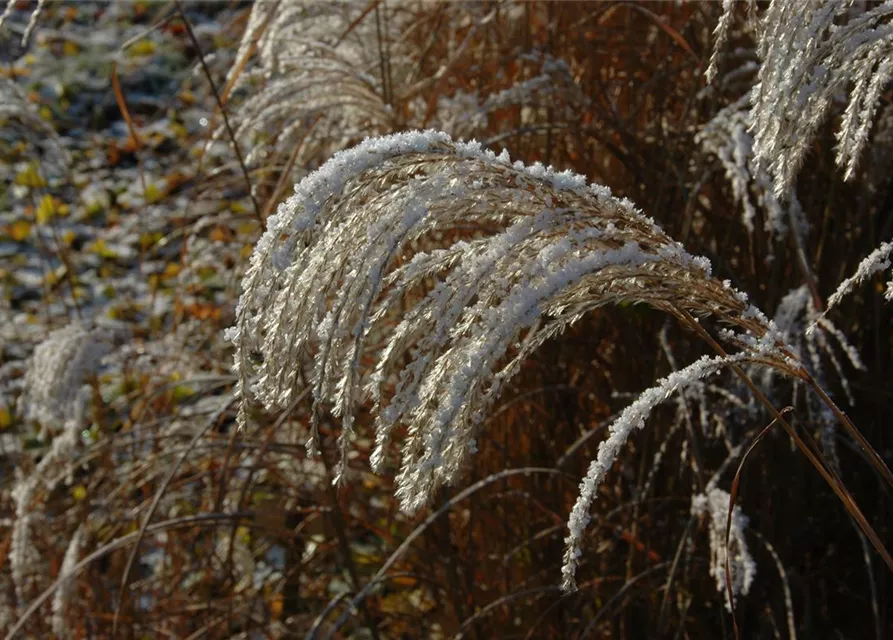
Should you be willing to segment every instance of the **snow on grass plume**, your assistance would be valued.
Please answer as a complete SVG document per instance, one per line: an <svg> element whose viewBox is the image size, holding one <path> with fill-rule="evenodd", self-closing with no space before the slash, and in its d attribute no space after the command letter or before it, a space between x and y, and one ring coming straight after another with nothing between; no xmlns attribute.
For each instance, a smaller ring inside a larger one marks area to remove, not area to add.
<svg viewBox="0 0 893 640"><path fill-rule="evenodd" d="M572 588L580 539L594 492L632 430L641 426L651 409L670 392L734 362L755 360L787 370L798 366L767 318L727 283L711 277L709 261L689 254L631 204L579 175L511 161L506 151L498 155L474 143L454 142L444 132L414 131L371 139L338 154L296 186L294 195L272 217L251 258L233 328L227 334L236 345L235 363L242 403L238 420L245 425L249 392L269 409L284 408L308 385L314 398L309 450L318 448L317 425L324 409L341 419L337 481L345 478L355 416L360 406L371 406L377 443L371 460L376 471L386 469L394 427L406 427L395 495L408 513L423 507L439 487L456 481L475 446L478 428L509 379L544 341L557 335L584 314L606 304L645 303L682 319L710 316L730 327L722 336L742 353L725 358L703 359L643 394L618 420L588 474L570 521L564 587Z"/></svg>

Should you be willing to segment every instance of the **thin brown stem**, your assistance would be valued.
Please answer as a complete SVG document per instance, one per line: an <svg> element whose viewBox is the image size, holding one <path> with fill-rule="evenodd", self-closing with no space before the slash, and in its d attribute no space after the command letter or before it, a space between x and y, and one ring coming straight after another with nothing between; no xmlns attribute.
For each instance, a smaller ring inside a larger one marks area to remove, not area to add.
<svg viewBox="0 0 893 640"><path fill-rule="evenodd" d="M347 534L346 526L339 502L337 489L332 482L332 470L324 448L320 445L320 455L326 470L326 490L331 503L332 522L338 539L338 543L344 564L348 572L354 591L360 591L358 574L350 548L350 544ZM379 640L379 635L377 627L365 602L358 602L358 606L361 611L368 629L375 640Z"/></svg>
<svg viewBox="0 0 893 640"><path fill-rule="evenodd" d="M259 221L263 223L260 207L254 194L250 177L245 161L231 125L225 108L216 84L208 67L199 42L186 15L180 0L175 0L179 15L187 33L195 48L204 74L210 86L238 161L253 207L255 214Z"/></svg>

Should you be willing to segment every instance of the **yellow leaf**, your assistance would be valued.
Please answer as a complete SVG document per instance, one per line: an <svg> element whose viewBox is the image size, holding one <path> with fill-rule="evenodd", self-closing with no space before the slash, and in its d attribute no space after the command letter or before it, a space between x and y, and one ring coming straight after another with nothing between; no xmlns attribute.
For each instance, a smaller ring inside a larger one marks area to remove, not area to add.
<svg viewBox="0 0 893 640"><path fill-rule="evenodd" d="M128 50L128 54L132 57L148 56L154 53L156 49L156 46L154 41L146 39L147 40L141 40L132 45Z"/></svg>
<svg viewBox="0 0 893 640"><path fill-rule="evenodd" d="M193 387L186 385L178 385L173 387L171 397L174 402L183 402L194 396L196 392Z"/></svg>
<svg viewBox="0 0 893 640"><path fill-rule="evenodd" d="M149 203L154 203L161 199L165 195L162 191L158 186L153 183L147 184L145 195L146 201Z"/></svg>
<svg viewBox="0 0 893 640"><path fill-rule="evenodd" d="M270 609L271 615L275 620L282 616L283 604L284 599L282 593L276 593L273 597L270 603Z"/></svg>
<svg viewBox="0 0 893 640"><path fill-rule="evenodd" d="M176 277L179 273L181 269L181 264L173 262L169 262L165 267L163 274L164 279Z"/></svg>
<svg viewBox="0 0 893 640"><path fill-rule="evenodd" d="M36 211L36 218L38 223L45 224L58 215L58 210L55 199L51 195L46 195L41 198Z"/></svg>
<svg viewBox="0 0 893 640"><path fill-rule="evenodd" d="M255 233L257 230L257 223L254 221L249 221L239 224L236 231L240 234L247 235Z"/></svg>
<svg viewBox="0 0 893 640"><path fill-rule="evenodd" d="M188 135L188 131L185 126L181 124L176 122L172 122L170 126L171 131L174 137L178 139L185 139Z"/></svg>
<svg viewBox="0 0 893 640"><path fill-rule="evenodd" d="M16 176L15 181L17 185L34 188L38 188L46 186L46 182L40 174L36 163L31 163L27 168L23 170Z"/></svg>
<svg viewBox="0 0 893 640"><path fill-rule="evenodd" d="M31 229L31 223L25 220L17 220L8 227L7 232L10 238L20 243L29 237Z"/></svg>
<svg viewBox="0 0 893 640"><path fill-rule="evenodd" d="M4 407L0 407L0 429L5 429L12 425L12 417L10 412L8 408Z"/></svg>
<svg viewBox="0 0 893 640"><path fill-rule="evenodd" d="M100 238L87 247L86 250L96 254L105 259L113 259L118 257L118 254L107 246L103 239Z"/></svg>
<svg viewBox="0 0 893 640"><path fill-rule="evenodd" d="M76 43L69 40L66 40L63 45L63 54L66 56L71 56L75 55L79 53L79 48Z"/></svg>

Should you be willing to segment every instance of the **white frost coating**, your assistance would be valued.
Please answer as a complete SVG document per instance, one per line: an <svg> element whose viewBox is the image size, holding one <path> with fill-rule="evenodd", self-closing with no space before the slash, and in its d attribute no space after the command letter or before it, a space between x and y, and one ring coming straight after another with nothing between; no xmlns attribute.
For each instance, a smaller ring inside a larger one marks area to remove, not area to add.
<svg viewBox="0 0 893 640"><path fill-rule="evenodd" d="M893 251L893 242L884 242L863 260L859 264L854 274L840 283L836 291L829 297L825 311L813 321L807 329L807 334L812 334L815 330L816 326L827 321L825 317L828 312L839 304L841 300L857 286L876 273L883 271L891 266L890 256ZM888 301L893 301L893 282L888 282L885 297ZM862 368L860 363L856 368ZM833 334L838 337L838 332Z"/></svg>
<svg viewBox="0 0 893 640"><path fill-rule="evenodd" d="M849 342L841 331L829 320L818 313L808 288L803 285L784 296L776 311L774 322L784 341L801 356L807 356L810 364L810 374L820 382L826 378L820 354L824 352L834 368L851 404L853 400L849 390L849 384L835 352L831 346L830 336L836 341L849 362L858 370L865 370L858 351ZM762 386L767 389L771 388L777 372L766 368L762 373ZM812 330L818 326L819 331Z"/></svg>
<svg viewBox="0 0 893 640"><path fill-rule="evenodd" d="M859 285L867 278L890 267L890 255L893 251L893 242L884 242L859 264L854 275L844 280L833 294L829 297L826 312L837 305L855 286Z"/></svg>
<svg viewBox="0 0 893 640"><path fill-rule="evenodd" d="M44 428L61 426L72 414L75 409L79 392L88 377L97 371L102 358L113 349L113 332L100 328L90 330L76 323L55 331L42 343L36 347L25 376L24 391L19 403L23 416L40 422Z"/></svg>
<svg viewBox="0 0 893 640"><path fill-rule="evenodd" d="M705 76L708 84L712 83L717 73L720 54L728 39L729 32L734 16L735 0L722 0L723 12L717 25L713 32L714 38L714 46Z"/></svg>
<svg viewBox="0 0 893 640"><path fill-rule="evenodd" d="M839 94L849 89L848 103L836 135L838 141L837 164L845 170L845 179L850 179L854 174L858 160L868 140L868 135L880 97L893 75L893 65L890 61L893 50L893 2L887 1L860 13L847 13L853 3L848 0L819 0L807 3L773 0L762 16L762 30L758 51L762 62L757 83L752 92L753 133L758 164L766 168L775 180L775 196L786 199L817 130L832 111Z"/></svg>
<svg viewBox="0 0 893 640"><path fill-rule="evenodd" d="M15 505L16 517L12 533L9 554L11 573L20 609L24 605L28 577L38 571L37 564L40 560L31 542L31 528L39 520L33 502L38 498L40 489L51 490L60 478L59 473L60 468L67 468L69 475L73 458L80 441L80 436L93 395L93 389L88 385L82 385L71 403L69 415L60 433L54 437L49 449L31 473L26 476L17 471L16 483L11 492Z"/></svg>
<svg viewBox="0 0 893 640"><path fill-rule="evenodd" d="M505 386L535 350L592 309L620 303L644 303L686 319L713 316L728 326L730 339L743 353L724 360L704 360L670 377L627 410L600 451L571 520L571 562L564 573L570 586L585 515L595 488L629 434L668 391L707 375L730 362L757 358L766 365L790 368L792 356L767 318L741 293L711 277L709 261L689 254L629 202L575 174L512 161L506 151L497 155L475 142L453 142L446 134L425 130L371 139L338 154L295 187L295 194L273 216L252 257L237 310L236 326L226 334L234 341L241 402L239 421L245 423L248 387L268 409L286 408L303 388L310 387L313 406L308 445L312 452L317 443L316 427L325 409L340 420L338 479L345 478L357 408L370 399L376 443L371 462L376 472L385 468L395 427L405 427L396 494L405 512L421 508L440 486L457 481L476 446L480 425Z"/></svg>
<svg viewBox="0 0 893 640"><path fill-rule="evenodd" d="M707 515L711 558L710 571L716 582L718 592L726 595L725 602L727 609L731 610L731 601L727 593L725 568L728 555L729 559L732 591L732 598L748 593L756 573L756 564L749 552L744 533L749 520L737 505L733 508L728 543L729 556L727 551L725 534L728 520L730 495L724 490L713 487L707 489L706 494L700 494L693 497L691 507L691 513L696 516Z"/></svg>
<svg viewBox="0 0 893 640"><path fill-rule="evenodd" d="M798 219L799 203L792 188L788 195L789 204L785 207L775 195L773 180L767 171L759 166L754 155L754 140L750 131L753 121L749 109L750 95L744 97L719 111L695 136L695 140L706 152L716 156L722 165L732 189L733 198L742 205L742 222L750 234L754 231L754 220L759 206L765 213L765 229L776 238L782 238L788 230L788 218L796 225L795 231L804 239L809 230Z"/></svg>
<svg viewBox="0 0 893 640"><path fill-rule="evenodd" d="M599 445L597 458L591 462L587 475L580 484L580 494L570 515L568 525L569 533L565 540L566 546L562 570L563 579L562 588L566 591L574 591L576 587L575 576L579 558L582 554L580 546L584 530L591 518L590 509L598 488L614 463L633 430L644 428L645 422L651 411L678 389L697 382L727 366L751 359L753 355L739 354L734 356L720 357L704 357L681 370L674 372L662 380L655 386L645 391L621 413L620 417L610 425L608 438Z"/></svg>

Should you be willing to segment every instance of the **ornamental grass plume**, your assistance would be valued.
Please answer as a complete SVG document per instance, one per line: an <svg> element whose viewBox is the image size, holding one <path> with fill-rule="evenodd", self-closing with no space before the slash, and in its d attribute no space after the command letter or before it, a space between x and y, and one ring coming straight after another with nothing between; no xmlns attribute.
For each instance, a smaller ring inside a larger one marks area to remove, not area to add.
<svg viewBox="0 0 893 640"><path fill-rule="evenodd" d="M572 590L580 540L595 492L631 432L669 393L736 363L757 362L797 375L802 369L769 320L728 283L712 277L708 260L690 255L629 202L575 174L510 161L507 151L497 155L475 143L454 142L447 134L427 130L374 138L339 154L296 186L294 195L279 207L253 253L229 338L236 344L235 366L242 403L238 420L243 427L247 420L246 396L251 392L268 408L285 408L306 384L312 388L313 410L309 450L319 448L317 428L325 407L341 420L336 481L345 478L355 416L364 400L371 400L377 443L371 461L376 472L385 467L392 434L399 425L407 428L396 492L402 508L411 514L423 506L440 486L455 481L476 445L477 428L508 381L532 352L586 313L607 304L646 303L691 324L708 315L728 327L721 334L740 353L699 360L645 392L616 420L581 486L581 495L571 515L564 571L564 587Z"/></svg>
<svg viewBox="0 0 893 640"><path fill-rule="evenodd" d="M850 0L812 0L802 3L774 0L760 16L757 52L761 60L758 78L751 95L755 160L774 177L776 198L786 199L808 150L820 127L832 112L842 91L848 96L837 133L837 165L845 170L845 180L855 176L858 161L869 140L869 134L883 92L893 77L893 1L870 6ZM717 28L716 48L723 46L736 3L723 2L724 11ZM712 79L716 71L715 53L707 76Z"/></svg>
<svg viewBox="0 0 893 640"><path fill-rule="evenodd" d="M12 577L20 606L25 602L32 575L39 573L40 559L31 540L33 526L46 515L36 505L63 477L72 475L72 463L81 441L81 432L87 422L94 392L88 381L99 369L102 358L114 347L114 332L103 328L90 329L77 322L52 332L35 350L24 379L24 390L20 400L20 410L25 419L37 421L43 429L53 435L51 444L28 474L19 472L11 492L15 506L16 517L12 531L9 556ZM67 470L63 476L59 475L59 468Z"/></svg>

